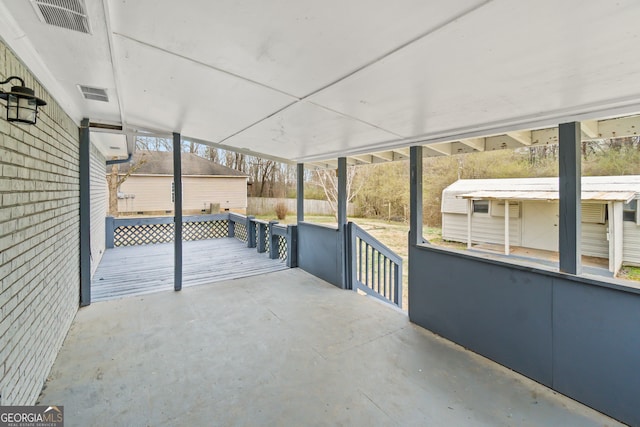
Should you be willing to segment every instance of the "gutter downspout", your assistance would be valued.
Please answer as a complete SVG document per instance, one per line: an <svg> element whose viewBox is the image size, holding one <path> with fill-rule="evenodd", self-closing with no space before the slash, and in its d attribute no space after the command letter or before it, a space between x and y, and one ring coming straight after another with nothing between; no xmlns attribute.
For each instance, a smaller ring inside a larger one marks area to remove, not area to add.
<svg viewBox="0 0 640 427"><path fill-rule="evenodd" d="M133 154L134 153L128 153L128 157L125 159L107 160L106 163L107 166L117 164L121 164L130 162L132 158Z"/></svg>

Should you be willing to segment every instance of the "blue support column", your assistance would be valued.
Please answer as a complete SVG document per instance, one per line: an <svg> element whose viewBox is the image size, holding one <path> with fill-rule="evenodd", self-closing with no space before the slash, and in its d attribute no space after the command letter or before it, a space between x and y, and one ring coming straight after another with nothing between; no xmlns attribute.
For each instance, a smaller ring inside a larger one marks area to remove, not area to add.
<svg viewBox="0 0 640 427"><path fill-rule="evenodd" d="M181 168L181 135L178 133L173 133L173 163L174 185L174 274L174 290L179 292L182 288L182 220L182 191Z"/></svg>
<svg viewBox="0 0 640 427"><path fill-rule="evenodd" d="M114 217L108 216L105 219L105 246L107 249L114 248L114 241L115 225L114 221L115 221Z"/></svg>
<svg viewBox="0 0 640 427"><path fill-rule="evenodd" d="M304 164L300 163L301 164L297 164L297 222L299 223L304 221Z"/></svg>
<svg viewBox="0 0 640 427"><path fill-rule="evenodd" d="M338 184L337 205L338 231L342 244L340 258L342 262L341 272L342 289L351 289L350 277L351 265L351 260L349 248L349 237L347 231L347 160L344 156L338 159Z"/></svg>
<svg viewBox="0 0 640 427"><path fill-rule="evenodd" d="M79 132L79 186L80 192L79 196L80 212L80 306L88 306L91 302L91 257L90 234L90 140L89 119L86 118L81 121Z"/></svg>
<svg viewBox="0 0 640 427"><path fill-rule="evenodd" d="M410 147L410 224L409 239L410 245L423 244L423 183L423 150L422 146Z"/></svg>
<svg viewBox="0 0 640 427"><path fill-rule="evenodd" d="M247 248L256 248L257 244L256 239L256 229L254 219L256 218L253 216L247 216L246 219L245 226L247 234Z"/></svg>
<svg viewBox="0 0 640 427"><path fill-rule="evenodd" d="M344 230L347 220L347 160L344 156L338 159L338 185L337 206L338 226L341 231Z"/></svg>
<svg viewBox="0 0 640 427"><path fill-rule="evenodd" d="M559 124L559 262L560 271L571 274L581 274L581 152L581 131L579 122Z"/></svg>

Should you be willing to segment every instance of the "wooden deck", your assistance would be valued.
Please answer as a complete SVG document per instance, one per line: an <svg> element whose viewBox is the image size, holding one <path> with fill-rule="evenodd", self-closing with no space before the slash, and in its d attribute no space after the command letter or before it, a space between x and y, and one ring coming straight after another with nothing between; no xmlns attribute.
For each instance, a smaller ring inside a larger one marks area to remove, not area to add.
<svg viewBox="0 0 640 427"><path fill-rule="evenodd" d="M92 280L92 302L100 301L173 289L174 268L174 243L164 243L162 244L122 247L107 250ZM262 274L287 269L285 262L270 259L266 253L259 253L254 249L247 248L245 243L232 238L220 238L207 240L183 242L183 287L199 285Z"/></svg>

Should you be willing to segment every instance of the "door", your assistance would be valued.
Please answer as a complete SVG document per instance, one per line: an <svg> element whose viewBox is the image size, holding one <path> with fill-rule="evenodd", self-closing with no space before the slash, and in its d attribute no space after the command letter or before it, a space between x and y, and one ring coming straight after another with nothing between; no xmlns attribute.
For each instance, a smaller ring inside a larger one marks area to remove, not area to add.
<svg viewBox="0 0 640 427"><path fill-rule="evenodd" d="M529 201L522 204L523 213L522 228L522 246L525 247L553 251L558 251L559 245L559 205L557 201L552 202L542 201Z"/></svg>

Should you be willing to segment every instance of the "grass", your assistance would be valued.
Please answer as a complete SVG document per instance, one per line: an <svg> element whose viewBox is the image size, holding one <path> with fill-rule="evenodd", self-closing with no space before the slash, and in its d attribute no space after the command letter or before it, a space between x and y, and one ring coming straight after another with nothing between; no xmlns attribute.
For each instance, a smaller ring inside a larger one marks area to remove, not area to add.
<svg viewBox="0 0 640 427"><path fill-rule="evenodd" d="M629 280L640 281L640 267L627 266L623 266L619 272L618 275L619 278Z"/></svg>

